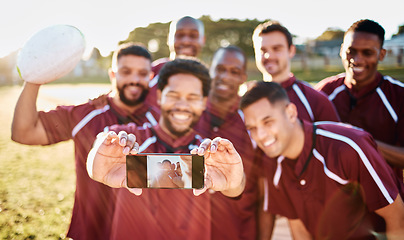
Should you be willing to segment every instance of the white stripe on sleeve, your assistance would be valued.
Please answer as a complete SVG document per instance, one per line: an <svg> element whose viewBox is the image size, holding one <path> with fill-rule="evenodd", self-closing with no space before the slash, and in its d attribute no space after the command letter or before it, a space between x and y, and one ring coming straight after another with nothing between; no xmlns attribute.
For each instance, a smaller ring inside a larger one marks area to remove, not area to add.
<svg viewBox="0 0 404 240"><path fill-rule="evenodd" d="M376 91L380 97L383 103L387 109L394 121L397 123L398 119L398 117L391 105L387 99L385 95L381 89L379 88L381 87L377 87Z"/></svg>
<svg viewBox="0 0 404 240"><path fill-rule="evenodd" d="M152 136L154 137L151 137L145 140L141 146L139 146L139 153L144 151L148 147L152 144L156 142L157 140L156 136Z"/></svg>
<svg viewBox="0 0 404 240"><path fill-rule="evenodd" d="M371 176L375 182L385 198L390 204L394 202L394 201L387 190L382 181L378 175L368 159L362 150L354 141L347 137L321 129L317 129L316 132L319 135L337 140L344 142L350 146L357 152L360 157L361 160L365 166Z"/></svg>
<svg viewBox="0 0 404 240"><path fill-rule="evenodd" d="M334 89L334 90L328 97L329 100L331 101L342 91L346 88L345 85L342 85L338 87Z"/></svg>
<svg viewBox="0 0 404 240"><path fill-rule="evenodd" d="M300 88L299 88L297 84L293 84L293 88L296 93L301 101L305 107L312 121L314 121L314 116L311 108L309 103L308 103L307 99L304 95Z"/></svg>
<svg viewBox="0 0 404 240"><path fill-rule="evenodd" d="M109 110L110 108L110 106L109 105L105 105L104 108L100 109L97 109L92 111L88 114L73 128L72 133L72 137L75 137L76 134L90 121L95 117L98 115L103 113Z"/></svg>

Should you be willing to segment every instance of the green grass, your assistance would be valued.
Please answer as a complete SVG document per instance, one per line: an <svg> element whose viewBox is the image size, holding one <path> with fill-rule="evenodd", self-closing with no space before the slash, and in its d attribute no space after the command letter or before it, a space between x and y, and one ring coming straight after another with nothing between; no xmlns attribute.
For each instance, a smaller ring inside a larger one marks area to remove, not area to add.
<svg viewBox="0 0 404 240"><path fill-rule="evenodd" d="M50 146L26 146L11 141L11 125L14 108L21 89L18 85L14 87L0 87L0 101L3 105L0 109L0 124L4 127L0 129L0 239L64 239L70 222L75 188L75 180L73 142L69 141ZM42 86L38 102L38 109L52 109L57 102L68 103L69 99L63 99L59 95L59 99L49 94L57 88L68 91L74 95L76 91L66 85ZM89 96L89 90L83 92L88 96L73 95L76 101L80 97L84 100ZM90 85L86 89L94 88L99 85Z"/></svg>

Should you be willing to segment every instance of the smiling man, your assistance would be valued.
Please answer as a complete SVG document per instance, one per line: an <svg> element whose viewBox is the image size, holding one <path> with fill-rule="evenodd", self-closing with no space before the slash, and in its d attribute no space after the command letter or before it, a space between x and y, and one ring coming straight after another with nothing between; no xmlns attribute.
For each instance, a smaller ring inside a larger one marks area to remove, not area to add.
<svg viewBox="0 0 404 240"><path fill-rule="evenodd" d="M283 88L276 83L268 82L259 82L246 93L241 99L240 106L245 116L245 123L253 138L264 154L261 158L263 175L270 179L268 183L269 193L268 197L270 213L283 215L288 218L294 239L374 239L381 234L386 234L388 239L401 239L404 234L404 205L401 198L396 177L377 149L376 144L367 132L340 123L326 122L320 122L312 123L299 119L296 106L290 102Z"/></svg>
<svg viewBox="0 0 404 240"><path fill-rule="evenodd" d="M377 140L378 146L386 160L394 167L397 175L403 180L404 155L404 84L388 76L384 76L377 71L378 63L384 59L386 51L383 47L384 37L385 31L379 24L371 20L366 19L355 22L346 32L343 43L340 50L341 59L345 69L345 73L325 79L316 85L316 89L320 90L326 93L334 104L342 121L364 129L370 133Z"/></svg>
<svg viewBox="0 0 404 240"><path fill-rule="evenodd" d="M132 122L141 125L146 122L156 125L159 114L157 110L145 104L143 100L147 94L148 84L152 76L151 67L151 55L144 47L133 43L129 43L120 46L114 53L109 74L112 86L112 92L101 96L85 103L74 106L59 106L55 109L50 111L37 111L36 102L40 86L26 82L15 109L12 130L12 139L17 142L29 145L48 145L73 139L75 149L76 185L75 198L70 226L66 236L75 239L109 239L111 220L115 204L115 196L111 189L89 178L86 169L85 161L95 139L98 133L108 126L115 124L120 124Z"/></svg>
<svg viewBox="0 0 404 240"><path fill-rule="evenodd" d="M205 43L204 26L203 22L190 16L186 16L171 22L169 31L168 40L167 44L168 44L170 52L169 58L162 58L157 60L152 63L152 70L156 77L149 83L150 91L147 98L147 102L154 106L158 106L156 93L157 89L158 75L160 70L166 63L175 59L179 57L198 57Z"/></svg>
<svg viewBox="0 0 404 240"><path fill-rule="evenodd" d="M161 109L161 113L157 126L152 126L148 124L141 126L134 124L112 126L108 129L117 133L124 131L134 134L141 153L188 153L202 142L203 138L192 129L199 119L206 105L206 101L210 86L211 79L207 68L201 63L194 59L176 59L167 63L162 69L159 76L157 96ZM198 197L193 196L192 190L176 189L144 189L141 196L136 196L126 189L122 188L117 190L115 213L112 219L112 226L110 239L131 239L135 238L142 239L211 239L211 212L210 195L205 193ZM123 180L125 180L125 166L124 168L118 186L104 181L95 174L95 179L114 187L122 186ZM90 173L93 169L96 174L99 169L96 165L94 168L90 167ZM125 165L125 158L122 163Z"/></svg>
<svg viewBox="0 0 404 240"><path fill-rule="evenodd" d="M255 53L256 65L263 75L264 81L279 83L286 90L290 100L296 105L299 114L299 118L311 121L339 121L339 118L333 105L324 94L316 91L306 83L296 79L291 70L291 59L295 56L296 48L293 42L293 38L289 30L278 22L274 21L268 21L257 26L253 34L253 40Z"/></svg>

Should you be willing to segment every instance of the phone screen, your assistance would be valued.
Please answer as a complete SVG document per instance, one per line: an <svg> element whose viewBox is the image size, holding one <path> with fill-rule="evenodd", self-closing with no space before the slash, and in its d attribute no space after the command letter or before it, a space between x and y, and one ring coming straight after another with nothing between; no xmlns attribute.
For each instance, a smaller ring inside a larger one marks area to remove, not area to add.
<svg viewBox="0 0 404 240"><path fill-rule="evenodd" d="M152 154L145 154L127 155L126 159L127 179L127 184L129 188L154 188L177 189L201 189L204 185L204 157L202 156L189 154L172 154L166 153L164 154L154 153Z"/></svg>

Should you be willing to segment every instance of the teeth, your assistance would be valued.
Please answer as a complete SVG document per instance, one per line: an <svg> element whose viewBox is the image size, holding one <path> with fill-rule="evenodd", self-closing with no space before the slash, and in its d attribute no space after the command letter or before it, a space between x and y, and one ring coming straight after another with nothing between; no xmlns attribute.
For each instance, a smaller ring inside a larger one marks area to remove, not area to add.
<svg viewBox="0 0 404 240"><path fill-rule="evenodd" d="M176 114L173 114L173 117L179 120L185 120L189 119L189 114L178 113L174 113Z"/></svg>
<svg viewBox="0 0 404 240"><path fill-rule="evenodd" d="M263 145L266 147L269 146L275 142L275 139L270 139L272 140L268 140L264 142L263 141Z"/></svg>
<svg viewBox="0 0 404 240"><path fill-rule="evenodd" d="M361 72L365 70L365 68L363 67L354 67L352 68L354 72Z"/></svg>
<svg viewBox="0 0 404 240"><path fill-rule="evenodd" d="M227 90L230 88L226 85L221 84L217 86L218 89L223 90Z"/></svg>

